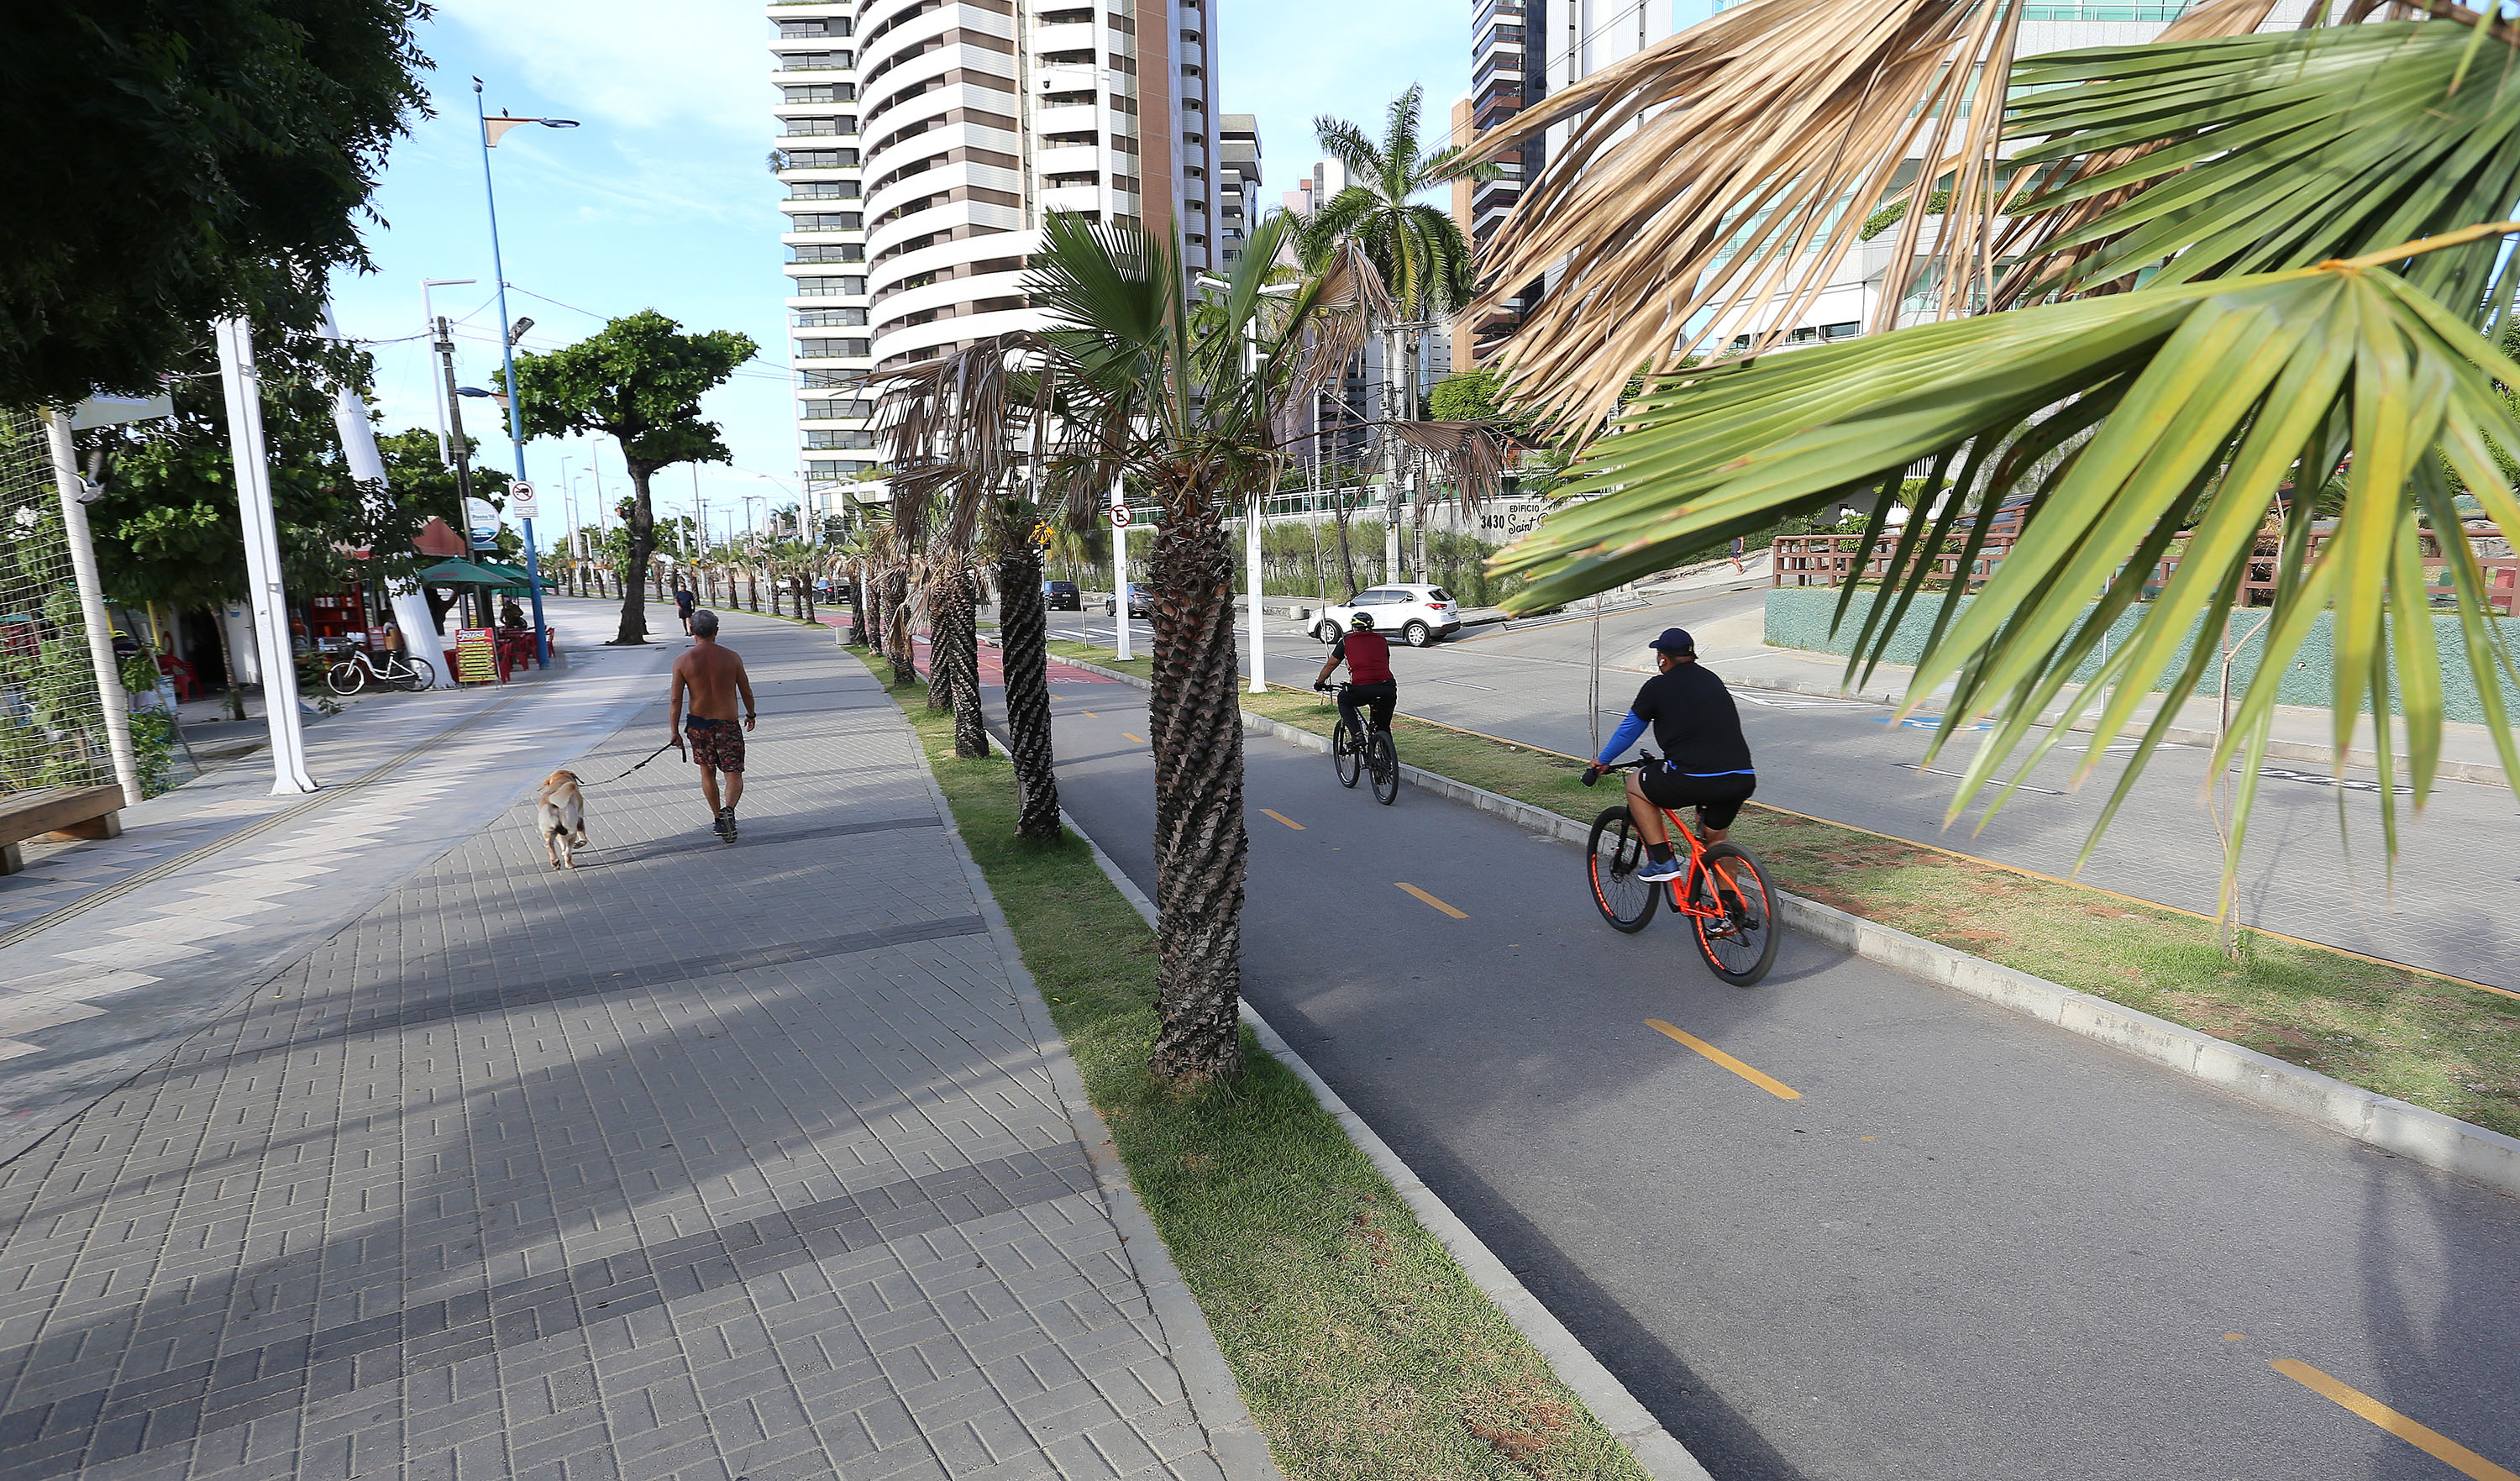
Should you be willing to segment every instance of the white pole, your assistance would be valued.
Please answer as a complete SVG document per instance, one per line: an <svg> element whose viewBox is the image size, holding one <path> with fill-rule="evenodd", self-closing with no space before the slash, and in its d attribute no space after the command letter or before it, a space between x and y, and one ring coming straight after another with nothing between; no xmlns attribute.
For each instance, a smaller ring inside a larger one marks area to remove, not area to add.
<svg viewBox="0 0 2520 1481"><path fill-rule="evenodd" d="M352 475L373 489L373 496L390 510L393 500L366 404L355 390L344 384L336 391L334 416ZM394 618L404 638L405 660L431 671L439 683L452 685L452 676L444 671L442 640L425 596L414 581L401 577L388 583L387 590ZM328 337L340 338L329 303L324 311L323 332Z"/></svg>
<svg viewBox="0 0 2520 1481"><path fill-rule="evenodd" d="M128 726L127 702L114 654L85 507L80 499L84 483L78 472L68 414L57 408L45 410L48 440L91 660L100 693L100 701L112 767L128 806L144 801Z"/></svg>
<svg viewBox="0 0 2520 1481"><path fill-rule="evenodd" d="M1127 576L1127 533L1124 480L1116 474L1112 489L1112 539L1114 581L1114 610L1116 634L1115 660L1128 661L1132 657Z"/></svg>
<svg viewBox="0 0 2520 1481"><path fill-rule="evenodd" d="M215 323L227 407L253 621L261 668L275 778L272 794L287 795L318 790L306 770L295 677L268 475L268 463L248 324L241 318L226 318Z"/></svg>
<svg viewBox="0 0 2520 1481"><path fill-rule="evenodd" d="M1246 560L1248 567L1248 588L1250 667L1249 694L1267 693L1264 645L1262 633L1263 609L1262 560L1262 494L1256 490L1250 497L1246 521Z"/></svg>
<svg viewBox="0 0 2520 1481"><path fill-rule="evenodd" d="M1598 755L1600 747L1599 726L1600 634L1601 601L1600 594L1594 594L1591 630L1591 656L1588 708L1590 719L1590 729L1594 754Z"/></svg>

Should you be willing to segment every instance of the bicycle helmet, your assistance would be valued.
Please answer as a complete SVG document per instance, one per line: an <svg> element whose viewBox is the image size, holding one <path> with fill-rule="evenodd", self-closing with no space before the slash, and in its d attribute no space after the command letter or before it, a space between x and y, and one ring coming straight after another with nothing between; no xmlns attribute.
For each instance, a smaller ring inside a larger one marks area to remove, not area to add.
<svg viewBox="0 0 2520 1481"><path fill-rule="evenodd" d="M1352 630L1369 630L1374 625L1371 613L1360 611L1352 614L1348 624Z"/></svg>

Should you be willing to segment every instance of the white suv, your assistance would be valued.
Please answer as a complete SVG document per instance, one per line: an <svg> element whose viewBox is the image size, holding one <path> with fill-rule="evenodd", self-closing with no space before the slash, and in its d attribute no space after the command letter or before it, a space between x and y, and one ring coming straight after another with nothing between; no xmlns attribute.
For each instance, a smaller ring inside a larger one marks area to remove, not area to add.
<svg viewBox="0 0 2520 1481"><path fill-rule="evenodd" d="M1375 630L1388 636L1395 634L1412 647L1422 648L1461 629L1459 606L1449 592L1438 586L1415 584L1388 584L1371 588L1355 596L1348 605L1327 607L1318 618L1312 633L1320 641L1328 645L1349 628L1352 616L1359 611L1370 614Z"/></svg>

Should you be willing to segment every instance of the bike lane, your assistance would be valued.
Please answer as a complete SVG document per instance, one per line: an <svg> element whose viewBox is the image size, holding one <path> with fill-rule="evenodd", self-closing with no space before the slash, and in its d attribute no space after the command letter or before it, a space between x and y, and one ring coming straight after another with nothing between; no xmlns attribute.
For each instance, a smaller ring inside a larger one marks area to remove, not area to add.
<svg viewBox="0 0 2520 1481"><path fill-rule="evenodd" d="M2429 1172L2078 1038L1786 934L1771 977L1746 991L1715 980L1674 919L1628 937L1603 924L1588 898L1579 850L1404 786L1391 808L1338 785L1327 756L1257 737L1246 742L1251 862L1244 928L1245 995L1717 1477L2417 1477L2452 1472L2294 1374L2312 1371L2504 1464L2520 1463L2520 1353L2504 1338L2520 1309L2520 1202ZM1135 880L1153 893L1151 765L1141 691L1055 683L1062 801Z"/></svg>

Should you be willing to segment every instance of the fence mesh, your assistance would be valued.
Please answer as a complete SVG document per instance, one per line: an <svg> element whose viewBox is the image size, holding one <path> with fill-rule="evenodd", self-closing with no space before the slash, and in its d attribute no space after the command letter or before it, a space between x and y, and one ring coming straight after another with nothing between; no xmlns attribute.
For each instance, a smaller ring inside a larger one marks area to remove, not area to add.
<svg viewBox="0 0 2520 1481"><path fill-rule="evenodd" d="M89 656L78 594L42 421L31 413L0 408L0 794L21 793L42 787L107 785L114 781L102 703Z"/></svg>

